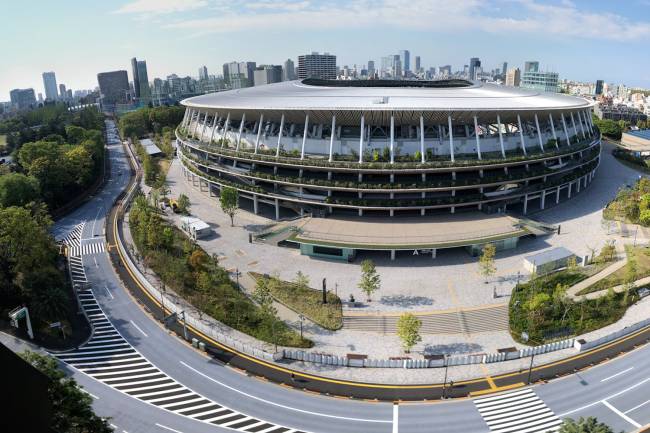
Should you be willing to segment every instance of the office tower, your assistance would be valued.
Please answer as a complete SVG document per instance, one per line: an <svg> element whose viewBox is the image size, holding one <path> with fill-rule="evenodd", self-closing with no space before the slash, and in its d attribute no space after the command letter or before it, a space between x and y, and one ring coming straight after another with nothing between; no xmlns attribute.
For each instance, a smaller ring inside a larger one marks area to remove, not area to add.
<svg viewBox="0 0 650 433"><path fill-rule="evenodd" d="M53 72L45 72L42 74L44 86L46 99L46 100L51 101L57 101L58 91L55 73Z"/></svg>
<svg viewBox="0 0 650 433"><path fill-rule="evenodd" d="M254 71L256 67L256 62L231 62L223 65L224 80L231 85L232 88L240 88L253 86L254 80Z"/></svg>
<svg viewBox="0 0 650 433"><path fill-rule="evenodd" d="M43 102L43 94L39 92L38 95L38 102L41 103Z"/></svg>
<svg viewBox="0 0 650 433"><path fill-rule="evenodd" d="M506 62L504 61L502 66L501 73L502 76L505 77L507 73L508 69L508 62Z"/></svg>
<svg viewBox="0 0 650 433"><path fill-rule="evenodd" d="M283 69L283 81L289 81L294 80L296 79L295 72L295 65L293 61L294 60L288 59L284 62Z"/></svg>
<svg viewBox="0 0 650 433"><path fill-rule="evenodd" d="M399 53L399 59L401 63L401 69L406 73L410 71L410 52L407 50L400 50Z"/></svg>
<svg viewBox="0 0 650 433"><path fill-rule="evenodd" d="M476 80L477 78L477 70L481 65L480 59L478 58L470 58L470 61L468 67L468 75L467 75L470 80Z"/></svg>
<svg viewBox="0 0 650 433"><path fill-rule="evenodd" d="M35 94L33 88L26 89L14 89L10 91L10 99L11 103L15 108L19 110L23 110L35 107L36 101Z"/></svg>
<svg viewBox="0 0 650 433"><path fill-rule="evenodd" d="M59 83L59 97L62 101L63 100L67 99L67 93L65 84L61 83L60 85Z"/></svg>
<svg viewBox="0 0 650 433"><path fill-rule="evenodd" d="M401 57L401 55L394 55L393 58L392 68L391 73L394 79L395 78L401 78L403 71L403 67Z"/></svg>
<svg viewBox="0 0 650 433"><path fill-rule="evenodd" d="M135 57L131 59L133 79L133 89L135 98L144 105L148 104L151 100L151 92L148 79L148 75L146 61L138 61Z"/></svg>
<svg viewBox="0 0 650 433"><path fill-rule="evenodd" d="M505 85L514 87L518 87L520 86L521 78L521 72L519 68L512 68L512 69L506 71Z"/></svg>
<svg viewBox="0 0 650 433"><path fill-rule="evenodd" d="M312 52L311 54L301 55L298 59L298 78L300 79L309 78L336 79L337 74L336 67L336 56L327 53L320 54L316 52Z"/></svg>
<svg viewBox="0 0 650 433"><path fill-rule="evenodd" d="M420 72L421 68L421 60L420 56L415 56L415 63L414 68L415 66L415 72L418 73Z"/></svg>
<svg viewBox="0 0 650 433"><path fill-rule="evenodd" d="M558 73L552 72L541 72L537 70L525 72L521 75L521 87L538 90L546 92L559 92L559 87L558 85L559 77Z"/></svg>
<svg viewBox="0 0 650 433"><path fill-rule="evenodd" d="M369 60L367 64L367 74L369 77L373 77L375 74L375 62L371 60Z"/></svg>
<svg viewBox="0 0 650 433"><path fill-rule="evenodd" d="M140 86L139 81L137 60L135 57L131 59L132 72L133 82L133 97L137 99L140 98Z"/></svg>
<svg viewBox="0 0 650 433"><path fill-rule="evenodd" d="M602 95L603 93L604 81L602 80L597 80L595 86L595 95Z"/></svg>
<svg viewBox="0 0 650 433"><path fill-rule="evenodd" d="M279 65L261 65L255 69L254 74L254 86L256 86L281 82L283 77L283 67Z"/></svg>
<svg viewBox="0 0 650 433"><path fill-rule="evenodd" d="M206 66L205 65L199 68L199 80L207 80L208 78L208 71Z"/></svg>
<svg viewBox="0 0 650 433"><path fill-rule="evenodd" d="M443 76L450 76L451 74L451 65L445 65L439 67L439 74Z"/></svg>
<svg viewBox="0 0 650 433"><path fill-rule="evenodd" d="M129 99L128 96L130 89L127 71L123 70L118 71L104 72L97 75L98 82L100 90L101 103L104 108L109 110L113 108L115 104L123 104L127 103Z"/></svg>
<svg viewBox="0 0 650 433"><path fill-rule="evenodd" d="M539 70L539 62L537 61L526 61L524 67L524 73L529 72L538 72Z"/></svg>

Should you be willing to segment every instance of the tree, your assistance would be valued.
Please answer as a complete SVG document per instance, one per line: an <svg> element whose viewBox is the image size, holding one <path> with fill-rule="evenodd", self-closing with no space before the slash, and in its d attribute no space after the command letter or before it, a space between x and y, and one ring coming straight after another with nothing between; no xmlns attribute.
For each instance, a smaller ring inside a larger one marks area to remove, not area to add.
<svg viewBox="0 0 650 433"><path fill-rule="evenodd" d="M484 244L482 253L479 259L479 266L480 272L485 278L485 283L488 283L488 278L496 273L495 259L496 249L495 244L489 243L485 245Z"/></svg>
<svg viewBox="0 0 650 433"><path fill-rule="evenodd" d="M178 211L184 215L188 215L190 211L190 206L191 206L189 198L184 194L180 194L177 201Z"/></svg>
<svg viewBox="0 0 650 433"><path fill-rule="evenodd" d="M96 415L92 409L92 398L86 393L82 389L73 378L67 376L58 368L56 360L49 356L39 354L34 352L27 351L20 354L23 359L49 378L48 396L52 406L53 417L51 426L54 431L73 433L108 433L113 431L107 420Z"/></svg>
<svg viewBox="0 0 650 433"><path fill-rule="evenodd" d="M271 282L272 278L259 278L256 283L252 296L254 301L258 304L263 312L267 315L271 316L275 316L276 312L275 308L273 306L273 296L269 285L274 283Z"/></svg>
<svg viewBox="0 0 650 433"><path fill-rule="evenodd" d="M566 266L568 271L571 272L575 272L577 268L577 260L576 256L573 255L567 259L567 264Z"/></svg>
<svg viewBox="0 0 650 433"><path fill-rule="evenodd" d="M0 176L0 207L19 206L24 206L30 202L38 200L40 196L40 190L38 180L34 178L18 173L12 173Z"/></svg>
<svg viewBox="0 0 650 433"><path fill-rule="evenodd" d="M368 302L371 302L371 295L375 292L380 289L381 283L380 277L376 269L375 265L373 261L369 259L366 259L361 262L361 268L362 274L360 282L358 283L358 287L366 294Z"/></svg>
<svg viewBox="0 0 650 433"><path fill-rule="evenodd" d="M570 418L565 419L561 425L559 433L614 433L614 431L606 424L598 422L595 417L590 417L586 418L581 417L577 422Z"/></svg>
<svg viewBox="0 0 650 433"><path fill-rule="evenodd" d="M397 334L401 341L403 348L406 353L409 353L413 346L414 346L421 341L420 330L422 323L416 316L411 313L404 313L399 318L397 324Z"/></svg>
<svg viewBox="0 0 650 433"><path fill-rule="evenodd" d="M608 262L614 259L616 252L616 250L613 242L612 241L608 241L603 247L600 252L599 255L599 261L606 262Z"/></svg>
<svg viewBox="0 0 650 433"><path fill-rule="evenodd" d="M305 274L300 271L298 271L293 281L296 286L301 289L305 289L309 288L309 283L310 283L309 279Z"/></svg>
<svg viewBox="0 0 650 433"><path fill-rule="evenodd" d="M220 204L223 212L230 217L231 221L231 227L234 227L234 217L238 209L238 201L239 195L237 189L230 187L224 186L221 188L220 199Z"/></svg>

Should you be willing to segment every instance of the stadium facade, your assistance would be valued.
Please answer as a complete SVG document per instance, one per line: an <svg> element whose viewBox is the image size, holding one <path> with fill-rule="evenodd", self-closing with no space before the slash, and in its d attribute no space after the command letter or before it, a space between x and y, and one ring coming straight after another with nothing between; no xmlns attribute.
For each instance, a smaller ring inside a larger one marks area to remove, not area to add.
<svg viewBox="0 0 650 433"><path fill-rule="evenodd" d="M592 181L600 160L600 135L591 118L592 101L570 96L461 80L427 81L342 81L306 79L192 97L181 102L188 109L177 131L179 153L185 175L216 195L223 185L238 188L241 204L258 213L263 205L278 218L289 210L316 216L341 215L398 217L455 213L468 210L492 213L514 208L523 214L572 197Z"/></svg>

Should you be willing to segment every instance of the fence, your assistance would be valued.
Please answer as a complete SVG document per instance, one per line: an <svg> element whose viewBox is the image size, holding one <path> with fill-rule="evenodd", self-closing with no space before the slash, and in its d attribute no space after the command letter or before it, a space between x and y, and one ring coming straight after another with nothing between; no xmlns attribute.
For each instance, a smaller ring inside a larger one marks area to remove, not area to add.
<svg viewBox="0 0 650 433"><path fill-rule="evenodd" d="M646 319L646 320L639 322L624 328L616 332L612 333L591 341L580 340L576 340L575 345L576 349L580 352L582 352L593 348L610 342L635 332L645 327L650 326L650 319Z"/></svg>

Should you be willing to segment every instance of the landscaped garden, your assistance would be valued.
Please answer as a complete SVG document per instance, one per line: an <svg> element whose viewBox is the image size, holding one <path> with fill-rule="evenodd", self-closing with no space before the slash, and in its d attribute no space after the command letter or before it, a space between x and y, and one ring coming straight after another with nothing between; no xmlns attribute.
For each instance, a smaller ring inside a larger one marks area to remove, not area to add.
<svg viewBox="0 0 650 433"><path fill-rule="evenodd" d="M277 317L273 311L248 298L229 277L228 272L219 265L216 257L210 256L175 227L164 220L156 208L148 203L143 195L136 197L130 213L129 224L141 260L158 275L166 287L171 289L205 314L237 330L269 343L294 347L311 347L313 343L309 339L304 339Z"/></svg>
<svg viewBox="0 0 650 433"><path fill-rule="evenodd" d="M626 248L626 253L628 261L626 265L601 280L579 292L578 295L583 295L594 292L607 289L616 286L628 283L645 277L650 276L650 247L644 246L628 246Z"/></svg>
<svg viewBox="0 0 650 433"><path fill-rule="evenodd" d="M615 198L606 207L603 211L603 218L610 220L616 220L629 223L640 224L644 226L650 226L650 179L644 178L640 178L633 186L620 189Z"/></svg>

